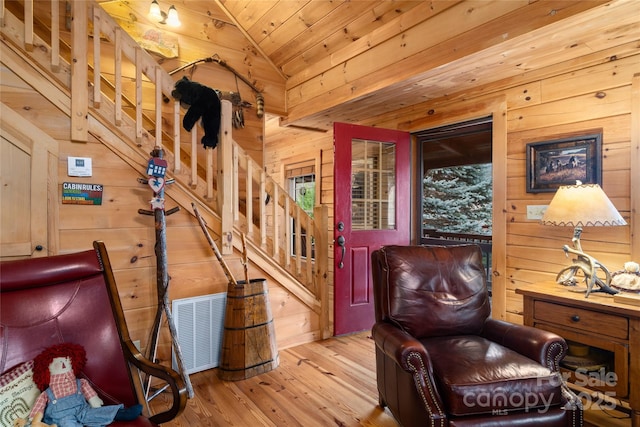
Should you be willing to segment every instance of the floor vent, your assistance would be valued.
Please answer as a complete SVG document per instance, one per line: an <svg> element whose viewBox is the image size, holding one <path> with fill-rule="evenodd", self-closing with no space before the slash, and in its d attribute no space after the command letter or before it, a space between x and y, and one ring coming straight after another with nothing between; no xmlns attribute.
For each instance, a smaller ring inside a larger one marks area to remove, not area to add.
<svg viewBox="0 0 640 427"><path fill-rule="evenodd" d="M183 361L186 372L190 374L219 366L222 344L222 339L224 328L224 319L226 304L226 293L219 293L204 296L174 300L171 306L178 337L178 341L183 357ZM173 356L173 367L177 370L175 350Z"/></svg>

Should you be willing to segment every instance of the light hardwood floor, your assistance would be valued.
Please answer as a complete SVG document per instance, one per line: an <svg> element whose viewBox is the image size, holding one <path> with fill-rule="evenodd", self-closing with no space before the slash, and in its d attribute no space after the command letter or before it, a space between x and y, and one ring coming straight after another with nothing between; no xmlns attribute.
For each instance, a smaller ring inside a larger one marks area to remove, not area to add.
<svg viewBox="0 0 640 427"><path fill-rule="evenodd" d="M279 351L280 365L276 370L244 380L232 382L219 380L217 370L213 369L190 375L196 396L188 401L186 410L176 419L162 427L220 426L256 427L260 426L349 427L353 426L390 427L398 426L390 412L379 407L376 383L374 346L369 331L347 336L336 337ZM585 427L630 427L630 421L624 414L593 410L586 414ZM167 395L162 394L151 402L152 409L166 406Z"/></svg>
<svg viewBox="0 0 640 427"><path fill-rule="evenodd" d="M164 427L209 426L342 426L394 427L398 425L388 410L383 411L378 405L378 395L376 387L374 345L369 332L342 336L279 351L280 364L277 369L245 380L232 382L219 380L216 368L191 375L195 396L188 400L187 407L179 417L170 423L163 424ZM162 394L151 402L152 407L161 407L166 396Z"/></svg>

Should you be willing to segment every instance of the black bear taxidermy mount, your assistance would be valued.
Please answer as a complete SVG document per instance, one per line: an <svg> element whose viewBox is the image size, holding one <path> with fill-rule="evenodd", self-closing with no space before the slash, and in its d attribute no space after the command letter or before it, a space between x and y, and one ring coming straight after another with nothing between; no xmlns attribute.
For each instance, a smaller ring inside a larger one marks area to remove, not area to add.
<svg viewBox="0 0 640 427"><path fill-rule="evenodd" d="M219 96L215 90L199 83L190 80L186 77L183 77L175 83L175 87L171 94L174 99L179 100L181 104L184 108L188 108L183 120L183 126L185 130L190 131L198 120L202 117L202 125L204 129L204 135L201 140L202 143L205 148L215 148L218 143L218 136L220 127L221 115L221 104Z"/></svg>

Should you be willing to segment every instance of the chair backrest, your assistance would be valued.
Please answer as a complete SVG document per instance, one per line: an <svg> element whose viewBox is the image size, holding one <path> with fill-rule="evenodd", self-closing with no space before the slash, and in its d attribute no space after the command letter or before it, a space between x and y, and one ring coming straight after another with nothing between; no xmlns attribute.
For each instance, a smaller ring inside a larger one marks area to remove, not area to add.
<svg viewBox="0 0 640 427"><path fill-rule="evenodd" d="M105 266L96 249L78 253L13 261L0 262L0 372L4 372L20 363L31 360L43 350L51 345L67 342L79 344L85 348L88 360L83 373L107 404L120 403L130 406L138 402L128 364L124 357L105 279Z"/></svg>
<svg viewBox="0 0 640 427"><path fill-rule="evenodd" d="M490 316L490 307L481 250L478 245L460 245L458 246L386 246L372 253L372 271L376 320L392 322L416 338L439 336L477 334L482 330L485 320Z"/></svg>

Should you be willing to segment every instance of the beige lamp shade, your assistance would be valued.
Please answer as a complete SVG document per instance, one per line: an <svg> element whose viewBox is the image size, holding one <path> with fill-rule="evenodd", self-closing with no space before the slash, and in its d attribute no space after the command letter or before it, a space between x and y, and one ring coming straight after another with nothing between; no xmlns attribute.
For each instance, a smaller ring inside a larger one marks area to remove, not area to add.
<svg viewBox="0 0 640 427"><path fill-rule="evenodd" d="M590 226L621 226L626 225L625 221L598 184L580 184L559 187L543 216L541 224L546 225L579 227Z"/></svg>

